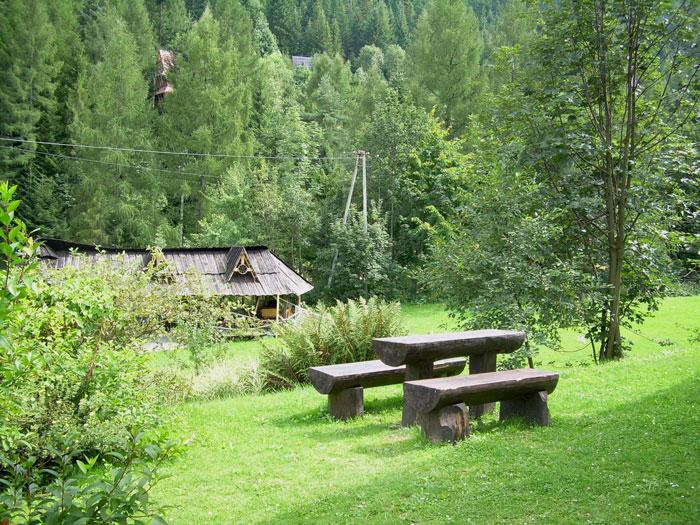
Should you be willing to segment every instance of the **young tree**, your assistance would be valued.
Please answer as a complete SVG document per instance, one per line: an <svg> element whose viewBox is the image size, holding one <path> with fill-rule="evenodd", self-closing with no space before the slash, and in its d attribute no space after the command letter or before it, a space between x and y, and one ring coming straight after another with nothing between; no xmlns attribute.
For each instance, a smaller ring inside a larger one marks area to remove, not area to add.
<svg viewBox="0 0 700 525"><path fill-rule="evenodd" d="M330 226L330 248L320 253L317 265L322 277L328 276L332 266L332 261L337 250L336 264L330 284L323 292L326 298L344 301L351 298L375 296L392 296L393 290L392 277L394 273L394 265L391 258L391 243L384 224L376 208L371 211L367 232L365 233L362 213L352 207L347 224L343 224L339 218ZM321 282L327 282L326 278Z"/></svg>
<svg viewBox="0 0 700 525"><path fill-rule="evenodd" d="M688 43L696 37L698 28L697 10L685 2L658 2L650 0L588 0L566 2L547 8L538 55L542 65L538 72L541 83L538 94L542 110L561 139L560 150L568 159L569 181L566 173L553 175L553 184L571 188L570 179L579 187L572 192L587 196L589 207L576 209L576 219L591 242L604 246L605 260L598 261L605 299L598 305L599 317L596 335L600 345L600 357L606 360L621 357L623 349L620 327L626 317L634 317L639 299L629 274L643 271L642 267L630 266L648 247L644 231L659 211L659 193L665 182L659 159L669 141L695 112L698 94L690 89L698 75L697 58Z"/></svg>
<svg viewBox="0 0 700 525"><path fill-rule="evenodd" d="M435 107L439 115L456 134L464 128L468 115L477 109L472 105L481 88L481 68L480 63L483 46L477 19L472 10L461 0L433 0L421 16L412 41L408 48L409 74L416 100L427 109Z"/></svg>

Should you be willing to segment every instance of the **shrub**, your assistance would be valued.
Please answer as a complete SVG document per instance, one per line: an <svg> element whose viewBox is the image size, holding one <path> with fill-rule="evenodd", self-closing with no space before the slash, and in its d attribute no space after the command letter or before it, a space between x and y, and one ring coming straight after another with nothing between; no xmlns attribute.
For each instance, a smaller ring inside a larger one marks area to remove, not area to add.
<svg viewBox="0 0 700 525"><path fill-rule="evenodd" d="M297 324L282 325L275 328L275 334L281 341L281 348L264 347L257 373L262 375L263 389L270 390L292 387L299 384L308 382L308 367L376 359L371 342L373 338L403 334L400 318L400 304L396 302L387 302L374 297L369 299L350 300L346 303L337 302L335 306L329 307L320 306L307 312Z"/></svg>
<svg viewBox="0 0 700 525"><path fill-rule="evenodd" d="M147 373L146 356L139 351L143 342L163 329L164 317L159 307L170 290L153 285L146 273L104 263L36 274L35 246L23 223L13 216L19 202L11 200L15 190L4 183L0 185L0 253L3 278L0 285L0 483L0 523L82 523L143 522L148 516L158 520L147 496L151 486L158 480L157 467L172 452L164 432L164 400L171 398L172 378Z"/></svg>

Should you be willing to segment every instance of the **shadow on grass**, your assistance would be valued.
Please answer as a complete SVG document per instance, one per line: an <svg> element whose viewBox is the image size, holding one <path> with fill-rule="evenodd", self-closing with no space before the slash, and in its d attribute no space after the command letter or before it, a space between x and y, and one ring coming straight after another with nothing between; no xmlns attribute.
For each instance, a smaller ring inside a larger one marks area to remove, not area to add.
<svg viewBox="0 0 700 525"><path fill-rule="evenodd" d="M696 491L700 476L697 459L700 455L700 441L697 437L700 382L693 378L617 407L581 417L554 414L553 426L527 431L522 422L500 424L491 416L475 426L475 436L455 446L427 445L414 430L406 438L379 448L363 446L348 451L387 457L403 455L400 466L344 486L329 490L319 497L284 510L266 519L263 523L427 522L442 523L450 516L462 518L457 522L492 523L522 523L526 522L575 523L586 521L593 523L633 522L638 523L693 523L700 509ZM373 424L367 428L359 426L351 429L361 434L386 430L386 424ZM412 450L421 453L411 460L407 453ZM596 421L595 427L582 422L588 423L592 415Z"/></svg>
<svg viewBox="0 0 700 525"><path fill-rule="evenodd" d="M344 423L333 420L329 415L327 407L327 396L323 396L322 403L311 408L298 410L290 414L272 420L273 424L280 427L287 427L292 426L297 427L301 425L316 425L322 422ZM387 397L366 399L364 404L365 416L378 415L393 411L399 411L398 419L400 422L400 411L402 408L402 396ZM362 417L353 421L363 421Z"/></svg>

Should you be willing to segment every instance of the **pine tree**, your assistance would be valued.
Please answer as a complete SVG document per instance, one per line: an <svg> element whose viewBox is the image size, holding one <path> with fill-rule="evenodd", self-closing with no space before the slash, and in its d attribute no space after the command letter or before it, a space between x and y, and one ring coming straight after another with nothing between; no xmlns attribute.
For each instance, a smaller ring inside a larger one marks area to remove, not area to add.
<svg viewBox="0 0 700 525"><path fill-rule="evenodd" d="M182 35L189 29L190 23L189 15L185 4L185 0L150 0L147 5L153 25L157 45L161 48L170 49L174 49L178 38Z"/></svg>
<svg viewBox="0 0 700 525"><path fill-rule="evenodd" d="M333 50L333 40L330 26L327 20L323 6L320 0L315 0L311 12L306 28L305 36L306 44L305 49L307 53L312 54L319 52L326 52L331 53Z"/></svg>
<svg viewBox="0 0 700 525"><path fill-rule="evenodd" d="M393 30L391 24L391 19L389 11L384 0L378 0L375 4L372 11L365 44L372 44L377 46L383 48L393 42Z"/></svg>
<svg viewBox="0 0 700 525"><path fill-rule="evenodd" d="M428 109L436 107L439 115L454 132L458 132L466 122L467 116L475 109L472 104L476 95L481 87L481 73L480 62L483 44L477 19L472 10L461 0L434 0L420 18L413 40L408 50L409 69L414 93L419 103Z"/></svg>
<svg viewBox="0 0 700 525"><path fill-rule="evenodd" d="M337 18L336 20L335 16L332 21L330 26L331 34L331 47L327 50L329 54L336 55L343 55L342 34Z"/></svg>
<svg viewBox="0 0 700 525"><path fill-rule="evenodd" d="M405 48L409 40L410 32L406 15L405 1L401 0L395 4L393 11L393 23L396 41L402 48Z"/></svg>
<svg viewBox="0 0 700 525"><path fill-rule="evenodd" d="M246 0L245 6L249 13L253 27L253 40L260 55L268 55L279 52L276 38L270 29L264 9L259 0Z"/></svg>
<svg viewBox="0 0 700 525"><path fill-rule="evenodd" d="M88 161L66 161L66 169L71 171L76 181L73 190L75 204L69 215L69 230L72 238L88 242L123 245L145 245L154 241L157 232L163 221L162 209L165 203L159 188L159 174L134 166L146 168L153 166L151 159L141 154L122 151L79 149L79 156ZM123 19L112 9L101 12L95 21L95 37L106 43L100 62L91 65L79 80L74 105L74 121L69 128L75 143L125 147L148 148L152 142L151 113L148 82L143 78L138 45Z"/></svg>
<svg viewBox="0 0 700 525"><path fill-rule="evenodd" d="M104 59L104 54L109 44L110 33L102 27L102 21L105 13L112 12L120 17L131 34L136 45L135 49L144 77L151 75L153 69L156 46L156 41L150 19L149 12L143 0L95 0L86 3L81 16L83 28L85 49L88 60L92 63L96 63Z"/></svg>
<svg viewBox="0 0 700 525"><path fill-rule="evenodd" d="M0 32L3 36L0 48L0 106L0 136L36 140L46 139L41 130L56 112L56 105L54 100L55 78L61 66L57 59L55 44L56 33L50 21L45 3L40 0L9 0L0 5ZM12 183L19 185L18 197L26 201L43 177L39 166L40 162L36 154L37 146L30 143L20 143L2 142L0 152L0 166ZM22 207L23 218L32 226L44 225L44 219L37 218L37 202Z"/></svg>
<svg viewBox="0 0 700 525"><path fill-rule="evenodd" d="M247 72L241 70L236 50L230 45L221 46L220 25L207 8L200 19L186 36L183 42L183 52L178 57L175 70L171 76L175 91L164 99L161 138L163 148L182 151L219 152L234 155L251 154L252 142L248 129L251 109L250 96L243 78ZM242 160L213 157L194 157L190 159L169 159L169 168L198 173L200 177L174 179L170 189L179 203L180 191L187 199L185 210L185 234L191 234L205 215L208 186L215 186L229 167L241 164Z"/></svg>
<svg viewBox="0 0 700 525"><path fill-rule="evenodd" d="M289 54L297 54L302 39L301 20L299 11L295 0L270 0L267 7L267 14L269 26L271 30L276 37L279 48L282 52Z"/></svg>

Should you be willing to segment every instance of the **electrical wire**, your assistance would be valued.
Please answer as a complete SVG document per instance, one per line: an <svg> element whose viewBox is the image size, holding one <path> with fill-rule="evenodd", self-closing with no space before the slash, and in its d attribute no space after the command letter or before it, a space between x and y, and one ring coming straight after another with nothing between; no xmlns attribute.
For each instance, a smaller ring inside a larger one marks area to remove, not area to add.
<svg viewBox="0 0 700 525"><path fill-rule="evenodd" d="M30 144L53 146L83 148L138 153L203 157L227 158L242 159L281 160L306 160L310 161L315 160L321 161L326 160L355 160L357 155L347 156L331 156L323 157L301 156L275 156L253 155L236 155L221 153L211 153L191 152L173 151L155 150L135 148L82 144L75 144L45 141L40 141L18 138L4 137L0 137L0 141L11 142L20 142Z"/></svg>
<svg viewBox="0 0 700 525"><path fill-rule="evenodd" d="M216 179L219 177L187 171L179 171L143 166L138 166L130 164L106 161L95 159L91 159L82 157L70 156L48 152L38 151L17 147L0 145L0 148L31 153L74 161L81 161L113 166L123 168L127 168L137 170L143 170L167 173L175 175L187 176L199 178L205 178Z"/></svg>

